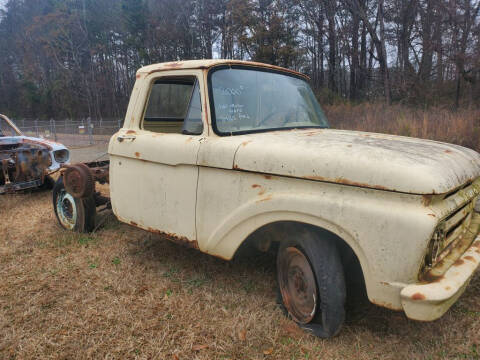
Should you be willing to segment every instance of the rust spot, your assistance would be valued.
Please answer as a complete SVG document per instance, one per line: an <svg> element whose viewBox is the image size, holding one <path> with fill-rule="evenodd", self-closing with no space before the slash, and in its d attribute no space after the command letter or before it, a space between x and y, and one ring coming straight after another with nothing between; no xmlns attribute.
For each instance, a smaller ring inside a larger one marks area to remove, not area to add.
<svg viewBox="0 0 480 360"><path fill-rule="evenodd" d="M139 152L135 152L135 156L138 158L139 158L141 154Z"/></svg>
<svg viewBox="0 0 480 360"><path fill-rule="evenodd" d="M327 181L327 179L323 177L319 176L306 176L307 179L311 180L326 181Z"/></svg>
<svg viewBox="0 0 480 360"><path fill-rule="evenodd" d="M257 194L260 196L265 194L266 190L264 189L263 189Z"/></svg>
<svg viewBox="0 0 480 360"><path fill-rule="evenodd" d="M431 195L422 195L422 204L427 207L428 206L431 204L433 196Z"/></svg>
<svg viewBox="0 0 480 360"><path fill-rule="evenodd" d="M459 266L463 264L464 264L464 260L460 259L459 259L455 261L453 265L455 266Z"/></svg>
<svg viewBox="0 0 480 360"><path fill-rule="evenodd" d="M138 79L142 76L139 74L137 74L136 77Z"/></svg>
<svg viewBox="0 0 480 360"><path fill-rule="evenodd" d="M182 67L182 63L180 62L171 62L173 63L169 63L165 64L165 68L170 69L180 68Z"/></svg>
<svg viewBox="0 0 480 360"><path fill-rule="evenodd" d="M411 298L413 299L411 300L424 300L426 298L424 294L418 293L414 293L416 294L413 294Z"/></svg>
<svg viewBox="0 0 480 360"><path fill-rule="evenodd" d="M257 201L257 203L268 201L272 199L272 195L269 195Z"/></svg>
<svg viewBox="0 0 480 360"><path fill-rule="evenodd" d="M47 149L52 150L53 150L53 148L51 144L59 144L52 141L46 140L40 140L26 139L22 139L21 142L27 144L32 144L45 146Z"/></svg>
<svg viewBox="0 0 480 360"><path fill-rule="evenodd" d="M351 148L353 146L351 145L347 145L347 147Z"/></svg>
<svg viewBox="0 0 480 360"><path fill-rule="evenodd" d="M446 286L448 287L444 287L446 288L444 289L448 291L452 289L451 288L450 286Z"/></svg>
<svg viewBox="0 0 480 360"><path fill-rule="evenodd" d="M436 217L436 215L431 213L429 213L428 216L435 217Z"/></svg>
<svg viewBox="0 0 480 360"><path fill-rule="evenodd" d="M444 276L442 275L434 275L429 272L425 274L424 274L422 278L422 280L426 282L431 283L439 282L444 279Z"/></svg>
<svg viewBox="0 0 480 360"><path fill-rule="evenodd" d="M480 241L478 241L474 243L473 244L472 246L477 248L480 249Z"/></svg>
<svg viewBox="0 0 480 360"><path fill-rule="evenodd" d="M193 137L188 137L190 138L187 138L185 142L188 143L192 141L193 139Z"/></svg>
<svg viewBox="0 0 480 360"><path fill-rule="evenodd" d="M252 140L249 140L247 141L242 142L241 146L242 145L244 147L250 143L252 142Z"/></svg>
<svg viewBox="0 0 480 360"><path fill-rule="evenodd" d="M271 180L272 178L272 176L270 175L264 175L264 178L268 180Z"/></svg>
<svg viewBox="0 0 480 360"><path fill-rule="evenodd" d="M464 259L471 261L475 263L476 263L475 257L474 259L472 256L465 256Z"/></svg>
<svg viewBox="0 0 480 360"><path fill-rule="evenodd" d="M372 185L364 183L357 182L351 181L347 179L341 178L337 178L335 182L337 182L343 184L355 186L362 187L372 188L382 190L387 190L389 189L381 185Z"/></svg>
<svg viewBox="0 0 480 360"><path fill-rule="evenodd" d="M450 150L446 150L443 152L448 153L452 153L452 151Z"/></svg>
<svg viewBox="0 0 480 360"><path fill-rule="evenodd" d="M344 178L337 178L333 180L320 176L305 176L306 179L320 181L326 182L335 183L359 187L370 188L380 190L389 190L388 188L381 185L374 185L352 181Z"/></svg>
<svg viewBox="0 0 480 360"><path fill-rule="evenodd" d="M240 167L236 164L234 164L233 169L240 170Z"/></svg>
<svg viewBox="0 0 480 360"><path fill-rule="evenodd" d="M252 188L260 188L261 186L262 185L254 184L253 183Z"/></svg>
<svg viewBox="0 0 480 360"><path fill-rule="evenodd" d="M183 236L179 236L175 234L171 233L162 232L162 231L154 229L150 227L149 226L148 231L159 235L165 238L170 241L181 245L190 248L199 249L198 242L195 240L190 240L187 238Z"/></svg>
<svg viewBox="0 0 480 360"><path fill-rule="evenodd" d="M136 134L136 131L132 130L129 130L125 133L128 134Z"/></svg>
<svg viewBox="0 0 480 360"><path fill-rule="evenodd" d="M372 299L371 302L376 305L387 308L387 309L394 310L398 310L398 307L396 307L392 304L388 302L385 302L374 299Z"/></svg>
<svg viewBox="0 0 480 360"><path fill-rule="evenodd" d="M130 224L137 227L138 225L136 222L130 221Z"/></svg>

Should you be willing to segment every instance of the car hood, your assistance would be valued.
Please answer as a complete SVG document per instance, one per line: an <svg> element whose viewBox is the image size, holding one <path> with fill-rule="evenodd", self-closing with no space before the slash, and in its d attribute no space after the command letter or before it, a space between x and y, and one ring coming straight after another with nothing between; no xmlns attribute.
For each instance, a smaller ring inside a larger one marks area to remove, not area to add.
<svg viewBox="0 0 480 360"><path fill-rule="evenodd" d="M19 136L14 136L0 137L0 145L7 145L20 144L22 143L36 145L44 147L50 150L55 150L66 149L66 147L62 144L41 138L30 137L21 135Z"/></svg>
<svg viewBox="0 0 480 360"><path fill-rule="evenodd" d="M236 169L336 183L393 191L418 194L444 194L480 176L480 154L470 149L455 145L427 140L390 135L329 129L304 129L242 135L242 141L235 154L233 166Z"/></svg>

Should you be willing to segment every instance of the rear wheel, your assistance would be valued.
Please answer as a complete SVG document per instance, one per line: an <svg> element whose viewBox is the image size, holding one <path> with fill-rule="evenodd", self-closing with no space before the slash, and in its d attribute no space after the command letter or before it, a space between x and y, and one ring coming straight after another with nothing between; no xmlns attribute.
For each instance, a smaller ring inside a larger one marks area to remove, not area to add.
<svg viewBox="0 0 480 360"><path fill-rule="evenodd" d="M95 227L96 206L93 196L81 199L75 198L64 189L63 176L60 176L53 189L53 203L55 214L60 225L65 229L80 232L91 232Z"/></svg>
<svg viewBox="0 0 480 360"><path fill-rule="evenodd" d="M319 236L313 229L299 227L294 239L285 240L280 244L277 257L277 276L279 288L279 296L288 315L303 328L308 330L317 336L324 338L335 336L340 330L345 320L345 311L344 307L346 295L346 290L342 264L334 239Z"/></svg>

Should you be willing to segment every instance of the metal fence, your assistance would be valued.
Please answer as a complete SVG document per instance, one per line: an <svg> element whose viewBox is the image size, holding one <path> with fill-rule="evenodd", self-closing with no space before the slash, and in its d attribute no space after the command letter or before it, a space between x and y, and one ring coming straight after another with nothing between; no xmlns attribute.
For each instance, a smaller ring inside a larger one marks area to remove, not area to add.
<svg viewBox="0 0 480 360"><path fill-rule="evenodd" d="M108 143L110 137L122 127L123 119L94 120L89 118L76 120L67 119L63 120L12 119L26 136L41 137L61 143L68 147L74 148L77 147L86 147L101 144Z"/></svg>

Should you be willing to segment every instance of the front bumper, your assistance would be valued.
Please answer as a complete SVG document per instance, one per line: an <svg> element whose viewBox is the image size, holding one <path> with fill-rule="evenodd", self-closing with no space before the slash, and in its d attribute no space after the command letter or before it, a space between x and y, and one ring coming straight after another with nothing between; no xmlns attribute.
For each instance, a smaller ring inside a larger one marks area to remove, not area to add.
<svg viewBox="0 0 480 360"><path fill-rule="evenodd" d="M415 284L409 285L402 289L401 294L401 300L403 308L408 318L423 321L431 321L440 318L453 304L458 299L465 289L480 263L480 235L474 234L474 239L469 248L453 264L442 276L432 282L420 284Z"/></svg>

